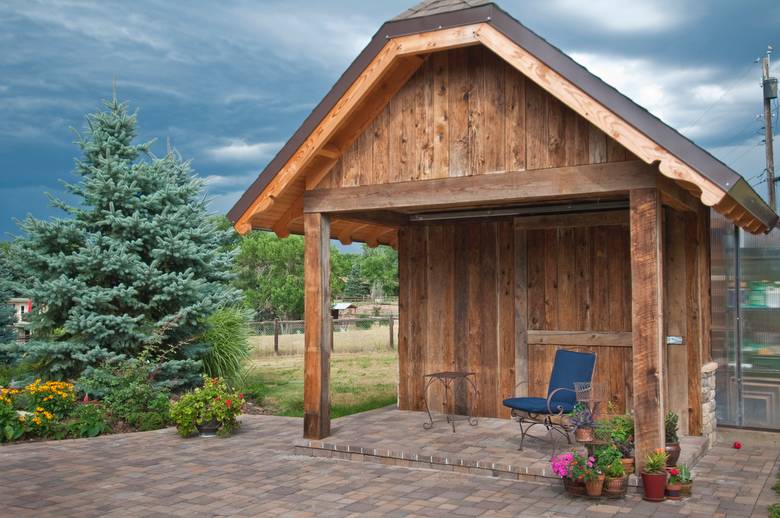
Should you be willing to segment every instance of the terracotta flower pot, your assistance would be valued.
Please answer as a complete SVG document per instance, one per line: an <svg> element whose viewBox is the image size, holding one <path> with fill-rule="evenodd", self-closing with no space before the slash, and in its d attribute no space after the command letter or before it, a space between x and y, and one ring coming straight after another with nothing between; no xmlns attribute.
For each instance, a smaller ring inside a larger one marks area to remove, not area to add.
<svg viewBox="0 0 780 518"><path fill-rule="evenodd" d="M635 471L635 459L632 457L628 458L623 458L622 457L621 462L623 465L624 470L627 475L633 474Z"/></svg>
<svg viewBox="0 0 780 518"><path fill-rule="evenodd" d="M693 481L692 481L685 483L681 483L680 494L681 497L690 497L692 493L692 489Z"/></svg>
<svg viewBox="0 0 780 518"><path fill-rule="evenodd" d="M602 473L595 478L590 480L585 481L586 492L588 496L593 497L601 496L605 481L605 477Z"/></svg>
<svg viewBox="0 0 780 518"><path fill-rule="evenodd" d="M625 496L627 489L628 476L624 475L621 477L613 478L607 477L605 481L604 494L610 498L621 498Z"/></svg>
<svg viewBox="0 0 780 518"><path fill-rule="evenodd" d="M594 439L594 433L593 428L587 427L579 427L575 429L575 440L579 442L592 442Z"/></svg>
<svg viewBox="0 0 780 518"><path fill-rule="evenodd" d="M586 491L584 482L580 479L574 480L568 477L566 477L562 479L563 481L564 487L566 491L570 494L578 496L585 495Z"/></svg>
<svg viewBox="0 0 780 518"><path fill-rule="evenodd" d="M665 495L667 475L666 473L650 473L642 472L641 474L644 494L643 499L650 501L659 502L665 500Z"/></svg>
<svg viewBox="0 0 780 518"><path fill-rule="evenodd" d="M681 490L681 483L677 483L671 484L668 483L666 487L666 497L672 500L679 500L681 496L680 492Z"/></svg>
<svg viewBox="0 0 780 518"><path fill-rule="evenodd" d="M665 450L668 456L666 465L669 467L676 466L680 456L681 449L679 443L666 443Z"/></svg>

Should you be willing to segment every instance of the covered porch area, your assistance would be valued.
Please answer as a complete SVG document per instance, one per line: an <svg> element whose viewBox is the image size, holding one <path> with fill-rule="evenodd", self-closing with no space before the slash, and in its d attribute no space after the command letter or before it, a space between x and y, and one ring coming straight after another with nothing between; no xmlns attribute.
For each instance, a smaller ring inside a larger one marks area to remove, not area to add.
<svg viewBox="0 0 780 518"><path fill-rule="evenodd" d="M307 191L304 198L306 301L305 411L304 438L323 440L332 435L328 406L330 319L329 238L332 226L353 222L386 226L396 234L399 257L399 411L411 411L386 422L389 430L405 421L422 423L426 401L432 409L499 420L482 420L477 427L460 426L455 436L473 432L478 442L486 430L494 430L493 449L507 449L506 453L479 460L528 468L548 459L550 450L516 458L519 430L501 401L514 396L546 397L555 351L561 348L596 353L594 384L604 407L634 415L636 456L639 463L649 451L664 446L664 415L669 409L680 415L681 435L701 436L710 401L702 399L702 367L709 357L709 211L694 197L660 175L655 167L629 160L614 163L545 169L542 173L524 172ZM443 371L474 372L477 393L456 386L447 399L440 385L425 386L425 374ZM398 433L432 441L433 433L411 427Z"/></svg>

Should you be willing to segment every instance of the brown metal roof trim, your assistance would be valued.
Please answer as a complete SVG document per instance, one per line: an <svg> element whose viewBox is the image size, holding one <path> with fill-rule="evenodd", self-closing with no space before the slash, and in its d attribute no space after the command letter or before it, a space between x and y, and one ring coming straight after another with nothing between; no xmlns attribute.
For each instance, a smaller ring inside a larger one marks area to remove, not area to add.
<svg viewBox="0 0 780 518"><path fill-rule="evenodd" d="M471 8L386 22L294 134L227 214L234 223L258 196L386 43L389 38L482 22L490 24L518 45L525 49L611 111L618 115L645 135L717 185L771 230L778 223L778 216L739 174L589 71L492 3Z"/></svg>

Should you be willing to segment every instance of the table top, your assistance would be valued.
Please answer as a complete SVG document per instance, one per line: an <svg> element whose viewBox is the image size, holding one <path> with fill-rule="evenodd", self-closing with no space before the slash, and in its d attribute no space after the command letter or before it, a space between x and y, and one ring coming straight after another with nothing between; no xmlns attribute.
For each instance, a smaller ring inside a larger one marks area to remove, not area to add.
<svg viewBox="0 0 780 518"><path fill-rule="evenodd" d="M449 379L460 378L477 374L474 372L450 371L443 371L441 372L429 373L424 375L424 377L433 377L443 379Z"/></svg>

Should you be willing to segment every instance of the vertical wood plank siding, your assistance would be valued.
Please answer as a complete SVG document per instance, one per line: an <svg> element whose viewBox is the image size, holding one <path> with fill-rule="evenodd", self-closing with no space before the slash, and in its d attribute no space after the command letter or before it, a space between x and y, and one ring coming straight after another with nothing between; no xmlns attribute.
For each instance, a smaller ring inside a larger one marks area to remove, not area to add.
<svg viewBox="0 0 780 518"><path fill-rule="evenodd" d="M624 148L484 47L476 46L432 54L387 106L344 153L320 186L324 188L387 183L447 177L478 175L510 170L523 170L629 160L636 158Z"/></svg>

